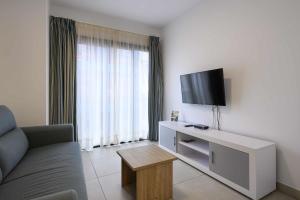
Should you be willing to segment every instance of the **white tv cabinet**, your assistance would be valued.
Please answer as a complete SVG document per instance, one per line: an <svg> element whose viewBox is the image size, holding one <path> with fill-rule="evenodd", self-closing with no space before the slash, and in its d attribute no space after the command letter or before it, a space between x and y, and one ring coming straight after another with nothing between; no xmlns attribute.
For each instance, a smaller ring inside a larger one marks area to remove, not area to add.
<svg viewBox="0 0 300 200"><path fill-rule="evenodd" d="M184 127L185 123L181 122L161 121L159 124L159 145L164 149L172 153L180 159L216 179L249 197L255 200L259 199L263 197L276 189L276 148L274 143L262 140L217 130L213 129L203 130L197 129L193 127Z"/></svg>

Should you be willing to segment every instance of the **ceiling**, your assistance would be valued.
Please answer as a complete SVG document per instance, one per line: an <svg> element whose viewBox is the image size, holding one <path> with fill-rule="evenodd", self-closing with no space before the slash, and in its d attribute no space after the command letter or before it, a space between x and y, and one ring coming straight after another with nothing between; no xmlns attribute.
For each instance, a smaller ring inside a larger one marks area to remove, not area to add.
<svg viewBox="0 0 300 200"><path fill-rule="evenodd" d="M145 24L157 27L162 27L166 25L170 22L177 17L181 15L194 6L201 0L51 0L51 4L73 8L82 9L87 11L96 12L112 16L141 22Z"/></svg>

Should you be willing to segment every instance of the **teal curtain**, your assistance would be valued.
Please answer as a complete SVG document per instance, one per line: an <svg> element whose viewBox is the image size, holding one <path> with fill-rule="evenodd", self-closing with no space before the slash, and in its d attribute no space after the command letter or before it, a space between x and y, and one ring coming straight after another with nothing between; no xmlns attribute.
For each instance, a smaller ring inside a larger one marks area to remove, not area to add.
<svg viewBox="0 0 300 200"><path fill-rule="evenodd" d="M77 41L75 22L73 20L50 16L50 31L49 35L50 39L50 55L49 78L49 107L49 118L50 124L61 124L72 123L74 126L75 133L74 137L77 141L76 132L76 45Z"/></svg>
<svg viewBox="0 0 300 200"><path fill-rule="evenodd" d="M158 123L162 120L163 116L163 70L161 52L159 37L151 36L149 38L149 89L148 100L148 104L149 136L149 140L156 141L158 140Z"/></svg>

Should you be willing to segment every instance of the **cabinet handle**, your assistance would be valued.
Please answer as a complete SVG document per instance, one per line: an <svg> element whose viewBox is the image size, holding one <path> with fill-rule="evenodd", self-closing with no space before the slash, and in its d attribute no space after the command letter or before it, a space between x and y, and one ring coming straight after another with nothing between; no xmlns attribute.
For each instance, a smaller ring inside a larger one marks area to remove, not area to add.
<svg viewBox="0 0 300 200"><path fill-rule="evenodd" d="M215 152L211 151L211 163L214 164L214 153Z"/></svg>
<svg viewBox="0 0 300 200"><path fill-rule="evenodd" d="M174 146L176 146L176 137L174 137Z"/></svg>

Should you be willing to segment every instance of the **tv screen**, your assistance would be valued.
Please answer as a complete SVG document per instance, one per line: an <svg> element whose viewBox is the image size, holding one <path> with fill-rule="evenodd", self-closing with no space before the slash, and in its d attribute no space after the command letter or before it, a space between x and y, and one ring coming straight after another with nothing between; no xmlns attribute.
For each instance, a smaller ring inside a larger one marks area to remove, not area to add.
<svg viewBox="0 0 300 200"><path fill-rule="evenodd" d="M182 96L183 103L195 104L210 105L226 106L225 93L224 83L223 70L222 68L218 69L189 74L183 75L180 76Z"/></svg>

